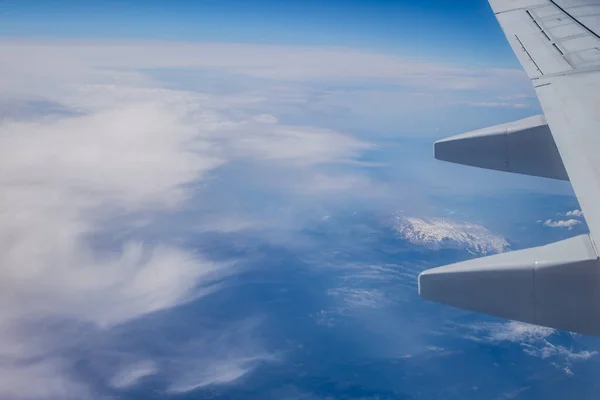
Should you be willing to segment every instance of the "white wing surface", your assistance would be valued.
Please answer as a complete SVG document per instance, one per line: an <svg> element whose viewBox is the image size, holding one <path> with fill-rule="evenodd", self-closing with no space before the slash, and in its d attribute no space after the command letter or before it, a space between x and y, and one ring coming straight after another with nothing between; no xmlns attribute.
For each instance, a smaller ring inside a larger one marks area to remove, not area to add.
<svg viewBox="0 0 600 400"><path fill-rule="evenodd" d="M552 178L570 180L584 213L591 234L532 249L522 250L432 269L422 273L419 278L419 292L423 298L511 319L600 336L600 265L598 261L598 250L600 243L600 1L582 0L490 0L491 6L512 48L533 84L545 115L456 136L436 143L435 154L438 159L486 168Z"/></svg>

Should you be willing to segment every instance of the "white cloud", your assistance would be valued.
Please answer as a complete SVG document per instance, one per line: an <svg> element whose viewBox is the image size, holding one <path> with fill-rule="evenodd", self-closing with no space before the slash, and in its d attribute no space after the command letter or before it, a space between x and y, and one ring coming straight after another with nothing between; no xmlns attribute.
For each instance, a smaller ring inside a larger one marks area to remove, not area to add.
<svg viewBox="0 0 600 400"><path fill-rule="evenodd" d="M568 230L572 230L576 226L581 224L583 222L579 219L570 218L563 220L556 220L548 219L544 221L538 221L538 223L543 223L543 225L548 227L555 228L568 228ZM568 217L583 218L583 212L578 209L568 211L563 214L558 215L563 215Z"/></svg>
<svg viewBox="0 0 600 400"><path fill-rule="evenodd" d="M128 102L117 100L111 108L101 106L84 115L28 122L6 121L1 126L2 157L0 167L5 171L0 182L5 185L20 186L20 190L48 190L58 197L70 190L84 206L101 205L103 201L114 201L123 206L137 206L155 203L159 206L174 205L183 200L183 184L201 177L224 162L216 156L212 143L207 140L208 128L217 116L189 104L191 98L172 91L160 90L149 91L144 89L134 90L125 87L125 92L134 94ZM117 97L122 93L112 88L96 87L86 92L85 98L91 103L94 98ZM83 194L90 192L98 197Z"/></svg>
<svg viewBox="0 0 600 400"><path fill-rule="evenodd" d="M53 328L42 331L28 330L43 321L62 320L68 323L89 323L101 330L198 298L217 288L216 281L229 272L225 265L217 265L201 255L166 243L152 244L134 240L117 240L110 251L99 251L92 236L102 230L107 217L146 210L169 210L184 202L187 196L184 184L199 180L223 162L212 151L204 132L198 129L198 116L178 94L169 91L124 88L122 92L116 89L96 86L87 90L84 111L73 114L43 117L35 116L26 120L6 119L0 126L0 188L3 194L0 200L0 265L0 297L2 301L0 343L4 355L0 375L21 374L23 380L35 380L37 384L20 387L11 398L63 397L67 387L79 388L84 387L68 372L70 359L62 357L61 368L45 368L45 360L54 352L62 353L71 340L67 337L55 341ZM114 96L114 106L110 106L110 96ZM11 384L5 383L7 394Z"/></svg>
<svg viewBox="0 0 600 400"><path fill-rule="evenodd" d="M505 393L500 396L499 399L503 399L507 400L512 399L519 397L522 393L530 389L532 387L528 386L523 386L525 387L520 387Z"/></svg>
<svg viewBox="0 0 600 400"><path fill-rule="evenodd" d="M375 309L383 307L389 304L389 301L381 290L365 288L336 288L327 290L328 295L338 298L348 307L353 308L370 308Z"/></svg>
<svg viewBox="0 0 600 400"><path fill-rule="evenodd" d="M573 219L564 220L560 220L554 221L550 219L544 221L543 225L548 227L555 228L568 228L570 231L574 227L582 223L581 222L581 221Z"/></svg>
<svg viewBox="0 0 600 400"><path fill-rule="evenodd" d="M243 108L246 101L162 88L159 84L141 73L105 69L100 67L144 67L144 60L134 61L118 49L98 49L102 55L77 47L25 46L23 56L32 58L21 67L3 64L1 71L6 78L0 86L0 98L7 103L18 97L44 100L48 104L58 104L64 112L57 113L33 107L24 114L8 108L0 127L0 191L0 226L0 277L1 321L0 331L1 375L14 374L14 385L5 380L0 392L11 398L66 397L65 391L82 398L88 389L70 371L72 359L61 357L60 366L46 367L53 354L63 354L71 344L68 335L59 339L55 330L34 331L30 329L45 320L61 320L68 324L89 324L99 335L120 324L197 299L220 288L221 280L233 271L232 265L213 262L198 252L176 246L172 240L148 242L128 236L128 217L137 213L145 215L142 226L151 222L153 215L177 211L192 195L190 184L209 183L217 169L236 159L280 167L279 186L289 188L287 171L301 181L318 173L327 181L327 174L314 169L320 165L351 162L370 145L346 135L329 129L280 124L278 117L264 112L227 117L219 110L226 105ZM273 356L261 349L241 349L242 354L193 354L204 362L187 362L189 373L169 374L173 391L185 391L202 386L233 381ZM231 232L266 225L253 217L218 214L196 224L201 231ZM146 376L171 368L156 360L131 365L107 380L115 388L128 387ZM109 250L97 245L96 235L116 228ZM18 48L2 42L0 52L4 55ZM43 64L31 50L52 57ZM40 385L23 385L28 378L37 380ZM106 224L119 220L120 226ZM142 58L149 55L140 49ZM129 60L118 60L118 54Z"/></svg>
<svg viewBox="0 0 600 400"><path fill-rule="evenodd" d="M520 102L521 103L509 102L464 102L463 104L476 107L502 108L522 108L533 107L533 105Z"/></svg>
<svg viewBox="0 0 600 400"><path fill-rule="evenodd" d="M229 360L224 359L205 360L200 368L196 368L192 365L190 370L185 372L183 376L176 378L175 382L169 388L169 393L185 393L190 392L196 389L211 385L219 385L229 383L235 381L255 368L258 363L272 360L272 356L267 355L245 358L237 358Z"/></svg>
<svg viewBox="0 0 600 400"><path fill-rule="evenodd" d="M237 177L241 182L264 179L266 187L309 196L339 192L370 196L383 191L365 175L329 170L330 165L357 165L360 154L373 147L369 143L333 129L285 124L269 109L267 95L258 91L227 95L212 95L169 89L139 69L184 68L209 69L280 81L332 80L336 81L365 80L437 90L498 87L498 82L508 80L515 89L528 82L521 72L498 70L471 70L346 49L240 45L163 43L57 42L14 41L0 40L0 102L3 118L0 122L0 266L0 358L0 375L6 378L0 385L0 398L85 398L94 395L73 369L75 360L69 357L71 346L80 346L79 333L54 327L37 329L51 320L109 339L111 330L145 316L197 299L221 288L222 280L235 270L229 263L216 263L198 251L177 245L169 237L148 241L131 233L157 216L179 211L193 195L196 201L226 202L239 194L209 198L218 172L236 162L258 165L271 174L257 177L249 170ZM172 392L185 392L198 387L235 381L274 356L260 345L238 339L239 347L213 339L184 351L175 348L172 360L148 359L144 354L105 377L107 386L124 389L153 374L166 374ZM189 224L198 231L234 232L269 225L259 218L217 210L212 217ZM378 296L354 291L344 295L361 304L367 304ZM287 100L302 104L305 94L292 93ZM109 244L101 243L96 238L111 231ZM143 224L127 221L142 214ZM252 337L254 332L244 329L240 337ZM21 110L12 104L27 104ZM193 190L202 185L201 195ZM110 353L111 343L103 344Z"/></svg>
<svg viewBox="0 0 600 400"><path fill-rule="evenodd" d="M120 369L111 379L109 383L111 386L118 389L130 387L138 383L142 379L154 375L158 370L156 364L149 360L145 360L129 365L127 365Z"/></svg>
<svg viewBox="0 0 600 400"><path fill-rule="evenodd" d="M326 173L317 171L312 174L306 174L293 181L289 182L288 187L294 192L300 194L313 196L322 195L329 198L335 194L351 194L356 197L374 198L384 196L388 193L385 186L375 183L367 177L359 173Z"/></svg>
<svg viewBox="0 0 600 400"><path fill-rule="evenodd" d="M162 360L164 370L172 380L167 390L170 393L186 393L202 387L220 385L231 383L246 375L265 362L278 362L281 358L275 353L266 351L263 345L253 333L261 326L262 318L249 318L249 319L229 325L218 331L209 329L202 338L194 339L177 350L177 356L166 360Z"/></svg>
<svg viewBox="0 0 600 400"><path fill-rule="evenodd" d="M528 342L545 339L555 333L555 329L530 324L513 321L505 323L494 323L482 324L471 327L476 330L485 332L489 335L485 339L495 342L497 341L522 342Z"/></svg>
<svg viewBox="0 0 600 400"><path fill-rule="evenodd" d="M148 42L99 42L10 40L0 41L0 55L5 62L4 68L18 80L4 80L0 90L22 93L24 85L30 90L41 84L46 87L54 86L60 82L71 82L93 72L94 78L101 81L106 78L107 70L127 70L143 68L209 68L262 78L288 80L325 79L332 80L365 79L427 88L464 89L487 87L497 87L511 83L520 88L526 87L527 78L522 71L516 70L462 68L393 55L382 54L337 47L318 47L230 44L207 44ZM55 82L49 83L43 78L52 72ZM104 69L90 71L90 65ZM136 76L138 82L144 81Z"/></svg>
<svg viewBox="0 0 600 400"><path fill-rule="evenodd" d="M55 398L79 400L80 399L91 399L95 397L86 386L70 379L68 373L69 365L65 360L57 359L48 358L35 362L9 365L0 367L0 372L2 375L0 382L0 397L8 399L32 399ZM2 360L3 364L7 361Z"/></svg>
<svg viewBox="0 0 600 400"><path fill-rule="evenodd" d="M265 116L261 114L260 118L235 124L225 131L232 137L228 145L234 155L251 157L274 162L282 161L288 164L295 164L301 166L306 166L323 163L330 163L351 160L360 154L360 151L369 148L368 144L331 130L318 128L289 126L274 124L272 119L265 122Z"/></svg>
<svg viewBox="0 0 600 400"><path fill-rule="evenodd" d="M562 368L567 374L572 374L571 367L572 362L587 360L597 355L597 351L587 351L589 350L576 351L560 345L552 344L551 337L556 333L555 329L513 321L505 323L484 323L473 325L468 328L476 334L467 336L468 339L481 342L495 343L506 342L512 342L520 345L526 354L544 359L561 359L565 364Z"/></svg>
<svg viewBox="0 0 600 400"><path fill-rule="evenodd" d="M218 216L214 218L208 218L199 225L193 228L195 231L202 232L210 232L229 233L266 228L270 226L268 222L256 219L252 219L244 216L229 216L225 215L223 216Z"/></svg>
<svg viewBox="0 0 600 400"><path fill-rule="evenodd" d="M522 99L533 99L537 97L533 94L526 94L520 93L522 94L517 94L506 96L501 96L497 97L498 100L507 101Z"/></svg>
<svg viewBox="0 0 600 400"><path fill-rule="evenodd" d="M147 93L143 89L131 103L74 116L29 122L8 121L0 126L0 167L4 172L0 181L3 192L0 224L5 228L0 236L1 260L4 267L1 272L5 313L68 317L89 320L101 326L107 326L186 301L200 278L212 281L219 268L197 255L166 245L151 246L128 241L111 254L99 254L91 246L89 236L101 228L103 217L111 207L131 211L172 208L186 199L184 184L203 178L204 174L222 163L210 150L211 146L193 124L186 122L191 110L186 105L176 106L179 99L176 94L167 92ZM87 94L99 93L101 97L107 95L100 87ZM86 298L85 305L75 299Z"/></svg>

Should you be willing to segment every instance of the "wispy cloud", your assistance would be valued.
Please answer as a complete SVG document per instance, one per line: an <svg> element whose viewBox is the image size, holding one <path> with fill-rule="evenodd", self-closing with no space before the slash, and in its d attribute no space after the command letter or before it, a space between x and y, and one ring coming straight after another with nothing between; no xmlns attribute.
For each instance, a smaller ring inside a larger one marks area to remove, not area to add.
<svg viewBox="0 0 600 400"><path fill-rule="evenodd" d="M17 363L1 368L3 378L0 382L0 396L4 398L19 399L36 399L51 398L74 399L90 399L94 398L92 391L84 384L75 381L69 377L70 363L66 360L58 358L48 358L36 362L24 363Z"/></svg>
<svg viewBox="0 0 600 400"><path fill-rule="evenodd" d="M128 364L123 367L110 379L109 384L111 386L118 389L130 387L137 384L142 379L153 375L159 371L156 364L150 360L143 360L145 361L140 361L133 364Z"/></svg>
<svg viewBox="0 0 600 400"><path fill-rule="evenodd" d="M523 386L505 393L498 397L499 400L503 400L501 399L507 400L516 398L522 394L523 393L527 391L532 387L529 386Z"/></svg>
<svg viewBox="0 0 600 400"><path fill-rule="evenodd" d="M69 358L61 357L62 367L45 368L47 358L53 353L61 354L71 345L69 337L54 338L61 334L51 327L42 332L30 329L43 321L63 320L66 324L90 324L100 331L201 297L219 288L218 281L230 273L228 266L215 263L198 253L167 243L152 244L133 238L113 242L112 248L102 251L94 239L109 217L148 210L159 212L174 209L185 202L187 195L184 185L204 178L206 173L225 162L209 150L209 144L188 120L192 112L183 98L172 92L92 87L85 95L89 102L84 111L66 115L34 116L26 120L5 120L0 126L0 167L4 172L0 181L2 192L0 223L4 228L0 234L2 294L4 306L1 311L0 348L12 343L28 352L12 351L3 358L1 373L49 374L43 379L30 376L39 383L23 387L13 396L9 383L0 389L0 395L16 398L38 397L36 393L43 390L48 397L67 397L63 391L66 386L82 387L69 372ZM26 369L15 368L26 362L31 366ZM93 107L94 98L103 100ZM114 95L114 106L110 106L110 97ZM62 385L51 383L57 380L64 381Z"/></svg>
<svg viewBox="0 0 600 400"><path fill-rule="evenodd" d="M191 369L185 372L181 376L176 378L174 383L169 387L168 392L177 394L190 392L197 389L212 385L220 385L232 382L247 374L260 362L269 361L273 360L272 356L267 355L258 356L229 359L224 359L204 360L200 366L192 364L187 366Z"/></svg>
<svg viewBox="0 0 600 400"><path fill-rule="evenodd" d="M554 334L555 330L551 328L513 321L505 323L487 323L475 325L471 327L474 330L485 334L480 340L496 342L506 341L520 343L534 342L538 340L542 340Z"/></svg>
<svg viewBox="0 0 600 400"><path fill-rule="evenodd" d="M389 302L384 293L377 289L357 288L335 288L333 289L329 289L327 293L331 296L338 298L348 307L353 308L380 308L386 306Z"/></svg>
<svg viewBox="0 0 600 400"><path fill-rule="evenodd" d="M552 336L557 333L554 329L550 328L527 324L514 321L505 323L483 323L470 326L469 329L473 331L476 335L467 335L468 339L480 342L494 343L509 342L515 343L520 345L526 354L543 359L555 360L554 363L561 363L555 359L563 360L561 368L568 374L572 374L571 368L572 362L587 360L597 355L597 352L588 350L576 351L567 347L553 343Z"/></svg>
<svg viewBox="0 0 600 400"><path fill-rule="evenodd" d="M532 93L528 94L520 93L521 94L517 94L506 96L498 96L497 99L499 100L506 101L522 99L534 99L537 97Z"/></svg>
<svg viewBox="0 0 600 400"><path fill-rule="evenodd" d="M463 102L463 104L476 107L502 108L522 108L533 107L533 105L525 103L505 102Z"/></svg>
<svg viewBox="0 0 600 400"><path fill-rule="evenodd" d="M500 80L504 86L509 82L520 86L528 80L523 72L515 70L462 68L404 57L336 47L313 47L235 44L204 44L148 42L92 42L60 41L5 40L0 43L0 53L7 62L4 67L17 77L25 78L24 71L33 79L27 87L33 90L34 84L43 83L44 73L52 73L56 79L72 81L86 74L93 74L96 79L102 79L106 71L90 70L90 66L117 69L160 68L164 69L183 68L206 68L271 79L293 80L324 79L336 81L365 79L374 82L393 82L410 86L452 89L468 89L485 87L498 87ZM3 91L16 88L21 91L25 82L4 80ZM26 70L19 72L24 66Z"/></svg>
<svg viewBox="0 0 600 400"><path fill-rule="evenodd" d="M339 130L280 120L272 104L285 97L287 104L305 104L314 91L288 91L307 82L365 82L424 91L446 91L480 88L504 91L497 82L509 82L511 92L528 83L522 72L506 70L476 70L347 49L213 44L18 41L1 40L0 125L0 209L0 290L3 307L0 311L0 376L0 398L84 398L96 395L76 367L80 352L102 358L92 350L101 347L105 358L120 352L125 340L114 332L189 302L206 298L224 288L237 267L231 262L215 261L199 247L181 244L182 231L230 233L273 226L272 220L277 219L279 232L304 220L291 217L289 202L309 199L374 198L387 190L358 168L367 168L360 156L374 148L371 142ZM271 350L254 340L256 330L235 325L211 333L199 332L198 342L164 348L164 358L135 353L118 360L123 369L100 367L96 381L118 391L159 375L170 392L185 392L201 387L232 382L264 363L277 361ZM159 69L214 70L271 82L268 92L256 88L224 94L169 88L148 71ZM358 305L375 304L379 294L354 288L332 293ZM192 208L197 214L180 217L175 234L146 233L144 227L169 225L169 218ZM265 197L276 199L265 206Z"/></svg>
<svg viewBox="0 0 600 400"><path fill-rule="evenodd" d="M252 371L265 362L277 362L281 359L277 354L266 350L261 342L255 338L254 331L259 328L262 322L261 318L249 318L243 321L231 324L220 330L212 330L201 338L195 339L178 349L172 357L162 360L163 371L170 377L171 382L167 390L170 393L187 393L199 388L214 385L221 385L233 382Z"/></svg>
<svg viewBox="0 0 600 400"><path fill-rule="evenodd" d="M248 172L235 178L263 179L268 187L295 192L305 185L304 193L314 195L324 191L356 190L347 183L335 186L322 166L350 163L369 147L368 143L330 129L280 123L277 117L264 111L246 113L247 100L167 89L143 73L105 68L156 67L142 48L139 59L118 60L129 47L97 48L104 56L87 51L84 57L77 56L78 46L33 46L47 55L62 54L67 58L42 66L30 58L25 75L14 65L3 65L3 75L15 78L0 88L0 99L22 97L45 100L22 113L7 107L0 129L0 157L2 200L0 251L2 298L0 344L3 360L0 373L15 377L0 386L0 396L15 398L60 397L84 398L89 389L71 370L75 359L61 355L72 351L71 346L91 346L70 338L73 331L49 328L42 331L33 328L45 321L64 321L63 326L84 327L91 337L107 335L117 326L133 323L139 318L205 297L221 288L225 279L236 270L231 263L213 261L197 249L182 246L169 236L148 242L140 232L154 219L185 208L192 197L199 196L197 187L214 182L216 173L231 163L254 165L257 171L278 170L265 179ZM273 360L272 354L250 343L245 347L232 347L236 353L210 351L212 346L204 344L187 350L194 358L187 358L177 348L172 350L177 362L138 357L144 361L126 360L124 369L106 378L107 387L124 388L155 374L168 377L171 392L183 392L207 385L230 382L250 371L262 361ZM255 216L236 217L223 206L214 213L184 225L193 231L226 233L269 225ZM216 192L195 200L207 204L232 198ZM226 105L245 111L236 116L225 115L220 110ZM321 176L324 183L310 187L310 176ZM3 42L0 52L6 54L18 48ZM234 52L225 53L217 66L223 66ZM37 386L25 385L26 380L36 380ZM187 59L184 55L177 65L182 67ZM23 78L32 72L32 82ZM294 179L301 185L289 185Z"/></svg>
<svg viewBox="0 0 600 400"><path fill-rule="evenodd" d="M573 219L563 220L556 220L556 221L549 219L545 220L542 225L553 228L568 228L570 231L574 227L582 223L581 222L581 221Z"/></svg>
<svg viewBox="0 0 600 400"><path fill-rule="evenodd" d="M568 216L581 217L583 216L583 212L581 210L577 209L574 209L576 210L569 211L564 215Z"/></svg>

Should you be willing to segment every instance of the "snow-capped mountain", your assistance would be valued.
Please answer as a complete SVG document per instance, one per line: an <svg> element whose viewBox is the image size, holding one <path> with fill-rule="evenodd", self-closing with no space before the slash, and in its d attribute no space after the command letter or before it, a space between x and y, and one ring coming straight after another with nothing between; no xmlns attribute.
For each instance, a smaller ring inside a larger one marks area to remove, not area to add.
<svg viewBox="0 0 600 400"><path fill-rule="evenodd" d="M395 229L400 237L414 244L424 246L435 249L452 248L463 249L473 254L486 254L499 253L505 251L510 245L503 236L491 232L481 225L467 222L456 221L448 219L438 218L423 219L411 217L397 216L395 219Z"/></svg>

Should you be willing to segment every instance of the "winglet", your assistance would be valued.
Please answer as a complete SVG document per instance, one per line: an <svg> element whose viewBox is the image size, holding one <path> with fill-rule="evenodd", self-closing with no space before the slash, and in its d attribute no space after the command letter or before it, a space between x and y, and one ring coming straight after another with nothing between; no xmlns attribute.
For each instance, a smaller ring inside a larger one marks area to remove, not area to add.
<svg viewBox="0 0 600 400"><path fill-rule="evenodd" d="M424 271L419 277L419 295L425 299L491 315L576 332L600 336L600 266L594 249L588 235L582 235L545 246L501 254L467 261Z"/></svg>

